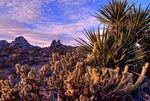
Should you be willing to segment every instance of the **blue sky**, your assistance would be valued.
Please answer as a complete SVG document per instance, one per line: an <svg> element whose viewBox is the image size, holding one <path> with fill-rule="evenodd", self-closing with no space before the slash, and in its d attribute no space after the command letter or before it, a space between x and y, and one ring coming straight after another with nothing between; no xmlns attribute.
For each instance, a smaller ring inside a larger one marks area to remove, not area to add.
<svg viewBox="0 0 150 101"><path fill-rule="evenodd" d="M50 45L52 40L54 39L58 40L59 38L63 44L72 45L76 43L73 38L82 37L84 38L83 33L82 35L83 28L88 29L92 28L99 24L99 22L92 16L98 7L107 3L110 0L0 0L0 40L6 40L10 42L16 38L14 37L20 36L24 36L31 44L41 46L41 47L48 46ZM138 6L141 2L143 8L145 8L150 4L150 0L131 0L129 1L136 3Z"/></svg>

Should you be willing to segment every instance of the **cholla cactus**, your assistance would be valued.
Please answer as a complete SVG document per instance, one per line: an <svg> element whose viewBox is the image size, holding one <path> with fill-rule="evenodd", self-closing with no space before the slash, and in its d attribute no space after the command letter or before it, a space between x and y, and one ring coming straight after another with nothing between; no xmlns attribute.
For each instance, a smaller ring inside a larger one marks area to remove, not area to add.
<svg viewBox="0 0 150 101"><path fill-rule="evenodd" d="M44 78L47 70L48 69L48 65L43 66L41 69L40 68L37 74L34 68L30 68L32 69L27 73L26 72L26 76L22 78L21 79L19 83L18 82L18 86L20 89L19 96L20 94L21 99L26 99L35 100L39 100L43 98L47 98L45 97L43 92L46 90L43 88L46 83L44 82L46 82L46 78Z"/></svg>
<svg viewBox="0 0 150 101"><path fill-rule="evenodd" d="M88 101L105 100L109 101L109 98L113 99L114 98L124 96L124 97L129 95L138 88L143 81L144 80L146 71L149 64L147 63L142 67L142 71L137 80L133 79L135 77L134 74L128 71L128 66L125 67L123 72L119 70L119 67L115 68L116 69L108 68L104 67L100 69L93 66L90 66L88 63L93 61L93 58L95 58L95 53L94 48L92 54L87 56L87 58L80 57L80 53L76 51L65 54L67 55L62 55L62 56L57 53L53 53L52 55L52 59L50 62L50 67L48 64L40 68L42 69L36 70L35 68L31 68L27 71L24 66L20 66L18 63L16 66L16 74L20 76L20 81L16 83L12 82L14 81L11 75L8 79L9 80L1 80L0 83L0 93L1 95L0 100L16 100L14 101L21 100L34 100L38 101L40 100L61 101L67 101L65 100L74 101ZM52 69L52 75L50 76L46 76L48 69Z"/></svg>
<svg viewBox="0 0 150 101"><path fill-rule="evenodd" d="M87 67L88 72L85 74L85 79L91 83L89 84L96 85L97 84L100 78L99 77L100 74L97 69L93 68L89 66L90 67Z"/></svg>
<svg viewBox="0 0 150 101"><path fill-rule="evenodd" d="M13 77L10 75L8 78L8 80L1 80L0 82L0 86L1 92L0 92L2 95L1 94L1 99L2 101L9 100L9 101L14 100L18 100L19 94L18 95L19 91L16 86L15 86L13 81Z"/></svg>
<svg viewBox="0 0 150 101"><path fill-rule="evenodd" d="M1 80L0 83L0 88L2 89L0 93L2 93L0 100L1 99L3 101L8 100L13 101L11 100L15 101L14 100L16 101L21 100L39 100L43 98L45 98L43 91L45 91L44 87L45 81L46 83L46 78L44 78L45 75L48 68L48 65L43 66L40 70L39 68L39 73L37 74L34 68L32 68L27 72L24 67L20 67L20 66L18 63L16 66L16 72L19 76L20 74L20 80L19 82L15 84L13 81L12 76L9 77L8 80Z"/></svg>
<svg viewBox="0 0 150 101"><path fill-rule="evenodd" d="M56 71L60 70L59 72L55 72L55 69L51 78L50 76L49 82L51 82L50 86L54 88L56 88L55 89L63 99L83 99L94 100L99 99L101 100L117 96L125 95L126 97L139 87L145 77L146 76L144 76L147 70L148 64L147 62L145 65L144 67L143 65L142 71L140 75L137 80L138 81L133 80L134 76L134 74L129 72L128 69L129 68L127 65L121 75L119 72L120 72L119 67L112 69L105 68L97 69L91 66L88 66L87 63L93 61L95 51L93 50L92 54L87 56L87 58L83 60L81 59L77 56L74 56L80 61L76 61L76 65L74 66L73 64L69 64L69 59L65 58L68 56L65 56L59 57L60 62L58 67L62 69L57 69ZM61 85L56 87L56 82ZM50 66L53 67L57 67L54 65ZM75 58L71 57L69 57L73 59ZM58 63L58 61L54 61L57 63ZM73 67L73 72L72 70ZM54 78L56 79L51 79ZM53 82L54 84L51 83ZM61 87L61 92L60 90Z"/></svg>

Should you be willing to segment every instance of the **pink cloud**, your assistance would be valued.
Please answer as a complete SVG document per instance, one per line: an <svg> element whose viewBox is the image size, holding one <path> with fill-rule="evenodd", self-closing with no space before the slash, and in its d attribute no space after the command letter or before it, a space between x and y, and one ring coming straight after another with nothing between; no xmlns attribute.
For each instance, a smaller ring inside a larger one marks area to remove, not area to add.
<svg viewBox="0 0 150 101"><path fill-rule="evenodd" d="M18 21L23 22L30 22L34 20L39 16L38 13L39 15L39 10L38 10L41 4L42 0L0 0L0 6L3 6L1 7L5 6L6 7L5 9L7 10L7 14L6 12L5 16Z"/></svg>

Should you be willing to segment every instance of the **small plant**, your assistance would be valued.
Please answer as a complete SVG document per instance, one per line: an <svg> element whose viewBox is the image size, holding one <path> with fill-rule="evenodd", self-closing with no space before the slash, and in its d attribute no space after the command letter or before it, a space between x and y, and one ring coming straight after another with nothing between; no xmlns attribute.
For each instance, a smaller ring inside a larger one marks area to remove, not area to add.
<svg viewBox="0 0 150 101"><path fill-rule="evenodd" d="M130 95L134 91L138 88L139 88L145 77L145 74L147 70L148 64L147 62L142 68L142 69L141 73L136 81L134 78L135 76L136 75L128 71L128 66L125 67L124 72L120 71L119 67L115 68L115 69L112 68L108 68L104 67L100 69L98 67L98 69L93 66L88 65L88 62L91 62L95 58L94 53L95 55L95 51L94 48L92 54L90 54L85 58L80 57L81 54L76 51L70 53L66 53L66 55L59 55L59 53L54 53L52 54L52 58L50 62L50 66L46 65L42 67L37 71L33 68L30 68L30 70L26 70L25 67L21 66L18 63L16 66L16 73L19 77L19 81L14 83L15 79L11 76L10 77L9 75L8 80L1 80L0 83L0 96L1 94L0 100L8 100L12 101L13 100L17 101L32 100L41 101L39 100L64 101L68 100L73 101L90 101L88 100L93 101L106 100L108 101L112 99L117 99L121 98L124 99ZM52 75L47 75L48 70L52 70ZM118 72L123 72L121 73L121 74Z"/></svg>

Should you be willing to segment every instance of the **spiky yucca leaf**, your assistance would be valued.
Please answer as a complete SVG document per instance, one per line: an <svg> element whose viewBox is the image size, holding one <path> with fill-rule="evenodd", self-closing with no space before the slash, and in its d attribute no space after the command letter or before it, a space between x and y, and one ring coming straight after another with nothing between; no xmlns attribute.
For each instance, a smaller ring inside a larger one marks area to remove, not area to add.
<svg viewBox="0 0 150 101"><path fill-rule="evenodd" d="M88 40L89 41L86 41L80 38L80 39L76 41L78 41L80 46L83 51L84 52L88 54L92 52L92 48L95 42L97 45L97 49L95 55L98 62L101 66L102 67L114 68L117 66L121 67L126 65L127 64L133 63L142 59L143 58L145 53L144 54L143 49L134 49L135 45L143 38L141 38L138 40L134 40L133 41L134 37L131 37L131 30L127 30L126 32L120 32L115 35L112 35L108 33L108 29L104 27L101 32L100 28L99 27L97 31L86 31L85 29L85 35Z"/></svg>
<svg viewBox="0 0 150 101"><path fill-rule="evenodd" d="M109 29L109 30L112 34L119 33L117 32L121 30L121 31L126 30L126 28L132 28L132 35L135 36L135 40L140 38L143 37L143 36L145 32L148 28L150 26L150 22L149 5L146 9L142 9L140 4L140 6L138 7L134 6L136 5L134 4L129 3L127 0L111 0L109 3L103 6L97 10L95 17L101 22L107 25ZM125 26L125 29L124 28Z"/></svg>
<svg viewBox="0 0 150 101"><path fill-rule="evenodd" d="M103 6L99 9L97 11L95 17L101 22L106 24L113 29L115 26L115 28L121 26L119 27L123 26L123 25L126 21L128 18L129 13L130 15L131 9L133 5L130 5L127 0L111 0L108 4Z"/></svg>
<svg viewBox="0 0 150 101"><path fill-rule="evenodd" d="M146 37L147 33L148 28L149 30L150 24L150 14L148 10L149 8L149 6L145 9L144 10L140 8L142 7L140 5L137 9L135 6L133 6L132 11L129 16L128 23L127 25L129 26L126 26L132 29L132 35L137 37L134 38L137 39L138 39L144 36L145 37L143 41L142 39L143 42L147 36Z"/></svg>

